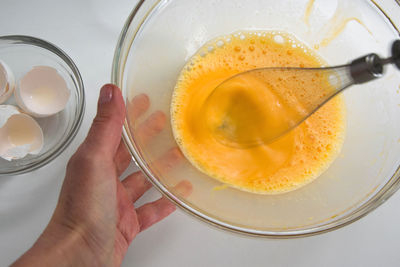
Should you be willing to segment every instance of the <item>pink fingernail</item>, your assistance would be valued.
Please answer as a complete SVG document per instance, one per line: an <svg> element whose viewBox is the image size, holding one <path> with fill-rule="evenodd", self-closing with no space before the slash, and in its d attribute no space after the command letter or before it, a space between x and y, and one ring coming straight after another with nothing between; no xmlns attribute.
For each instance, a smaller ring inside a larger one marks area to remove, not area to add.
<svg viewBox="0 0 400 267"><path fill-rule="evenodd" d="M99 104L102 104L107 103L111 101L113 96L113 85L106 84L108 85L104 85L101 89L99 100Z"/></svg>

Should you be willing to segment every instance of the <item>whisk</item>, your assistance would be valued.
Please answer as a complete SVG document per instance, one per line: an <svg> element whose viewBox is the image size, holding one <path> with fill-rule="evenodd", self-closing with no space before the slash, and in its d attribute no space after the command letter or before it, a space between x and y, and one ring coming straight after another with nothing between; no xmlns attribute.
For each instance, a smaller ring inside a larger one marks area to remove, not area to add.
<svg viewBox="0 0 400 267"><path fill-rule="evenodd" d="M204 113L207 124L214 136L219 142L232 147L245 148L270 143L284 135L300 124L336 95L353 85L366 83L383 76L385 65L393 64L400 70L400 40L395 40L392 45L392 56L384 59L373 53L354 60L349 64L331 67L315 68L298 68L294 67L276 68L266 68L256 69L241 73L229 78L216 87L206 100ZM269 115L262 111L247 98L245 93L251 90L261 97L274 97L273 104L269 103L268 107L263 107L269 112L274 112L273 120L266 119ZM320 88L318 92L306 90L311 86ZM228 94L231 99L226 101Z"/></svg>

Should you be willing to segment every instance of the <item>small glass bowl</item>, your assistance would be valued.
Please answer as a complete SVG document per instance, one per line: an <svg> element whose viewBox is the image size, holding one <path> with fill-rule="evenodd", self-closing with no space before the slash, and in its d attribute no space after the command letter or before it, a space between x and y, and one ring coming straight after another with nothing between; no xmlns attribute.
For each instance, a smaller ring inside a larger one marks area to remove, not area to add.
<svg viewBox="0 0 400 267"><path fill-rule="evenodd" d="M0 59L10 67L15 76L17 86L20 79L35 66L49 66L57 69L59 73L65 80L71 92L70 98L65 109L55 115L44 118L35 118L43 130L44 138L44 145L42 151L37 155L29 155L22 159L10 161L0 158L0 176L13 175L25 173L35 170L45 165L58 156L70 143L76 135L80 127L84 115L85 103L84 85L79 71L70 57L59 48L50 43L40 39L28 36L0 36ZM12 96L5 104L16 105L14 98Z"/></svg>

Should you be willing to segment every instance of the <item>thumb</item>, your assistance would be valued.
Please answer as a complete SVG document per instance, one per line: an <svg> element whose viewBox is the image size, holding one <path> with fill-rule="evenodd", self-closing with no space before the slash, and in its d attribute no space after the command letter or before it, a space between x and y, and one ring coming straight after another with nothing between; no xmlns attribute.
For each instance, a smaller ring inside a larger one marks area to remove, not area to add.
<svg viewBox="0 0 400 267"><path fill-rule="evenodd" d="M91 128L85 141L85 145L89 147L90 150L96 153L101 153L105 156L109 156L114 157L121 139L122 127L125 117L125 106L121 91L118 87L112 84L106 84L101 88L100 95L98 102L97 114L93 121Z"/></svg>

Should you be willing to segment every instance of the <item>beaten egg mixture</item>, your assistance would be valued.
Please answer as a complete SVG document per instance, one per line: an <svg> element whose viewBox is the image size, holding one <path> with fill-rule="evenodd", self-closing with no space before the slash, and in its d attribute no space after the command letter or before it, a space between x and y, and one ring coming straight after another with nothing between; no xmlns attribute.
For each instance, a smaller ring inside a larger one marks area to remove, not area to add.
<svg viewBox="0 0 400 267"><path fill-rule="evenodd" d="M186 158L199 170L227 185L246 191L263 194L278 194L294 190L311 182L327 169L339 153L343 143L345 127L345 114L342 96L337 96L292 131L271 143L250 147L238 147L228 146L213 136L213 132L207 124L205 116L213 113L203 111L208 97L220 83L236 74L256 68L269 67L318 67L324 65L324 61L312 50L288 33L267 31L244 31L221 37L207 43L195 54L182 70L174 91L171 108L172 126L175 138ZM259 128L283 114L268 113L266 122L239 121L243 118L255 117L267 107L274 104L264 102L275 101L273 97L260 98L259 91L243 88L236 97L228 96L221 99L221 104L213 102L219 112L229 106L229 101L237 101L231 105L240 109L229 120L246 127L248 135L255 134ZM305 84L301 80L309 95L319 95L322 89L314 83ZM293 79L284 82L294 88L299 85L299 80ZM271 79L269 83L277 83L279 79ZM248 80L249 85L254 81ZM250 103L247 99L254 99Z"/></svg>

